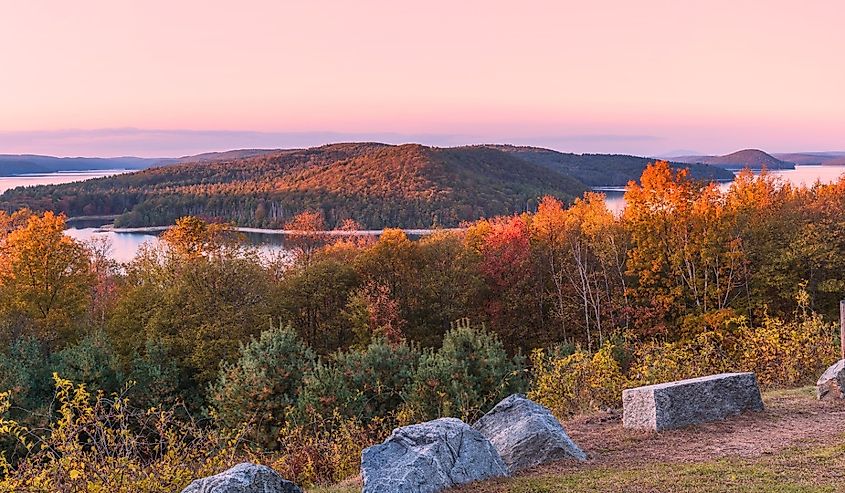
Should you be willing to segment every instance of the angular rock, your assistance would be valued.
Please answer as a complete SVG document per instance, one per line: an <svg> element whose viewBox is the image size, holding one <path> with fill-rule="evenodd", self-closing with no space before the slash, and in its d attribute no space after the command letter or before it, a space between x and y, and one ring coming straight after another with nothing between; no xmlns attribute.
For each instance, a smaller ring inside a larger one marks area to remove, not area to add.
<svg viewBox="0 0 845 493"><path fill-rule="evenodd" d="M384 443L363 450L362 461L363 493L432 493L470 482L508 475L507 468L490 441L479 432L460 420L453 418L443 418L432 421L396 429Z"/></svg>
<svg viewBox="0 0 845 493"><path fill-rule="evenodd" d="M568 458L583 461L588 457L569 437L560 423L547 408L526 398L524 395L514 394L503 400L472 426L489 439L507 466L511 474L519 470L562 459Z"/></svg>
<svg viewBox="0 0 845 493"><path fill-rule="evenodd" d="M293 483L285 480L271 468L250 463L241 463L219 474L194 481L184 489L181 493L302 493L301 489Z"/></svg>
<svg viewBox="0 0 845 493"><path fill-rule="evenodd" d="M845 359L843 359L828 368L817 381L816 388L817 399L841 399L845 398Z"/></svg>
<svg viewBox="0 0 845 493"><path fill-rule="evenodd" d="M623 424L625 428L661 431L711 421L719 420L748 411L763 411L763 405L755 373L724 373L716 375L623 390Z"/></svg>

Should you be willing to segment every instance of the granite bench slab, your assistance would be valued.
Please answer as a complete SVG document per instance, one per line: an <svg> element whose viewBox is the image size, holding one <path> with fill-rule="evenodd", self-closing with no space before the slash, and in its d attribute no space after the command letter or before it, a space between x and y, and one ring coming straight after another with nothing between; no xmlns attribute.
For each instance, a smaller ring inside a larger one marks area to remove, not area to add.
<svg viewBox="0 0 845 493"><path fill-rule="evenodd" d="M623 424L625 428L659 431L683 427L700 423L720 420L749 411L763 411L763 404L755 373L725 373L623 390Z"/></svg>

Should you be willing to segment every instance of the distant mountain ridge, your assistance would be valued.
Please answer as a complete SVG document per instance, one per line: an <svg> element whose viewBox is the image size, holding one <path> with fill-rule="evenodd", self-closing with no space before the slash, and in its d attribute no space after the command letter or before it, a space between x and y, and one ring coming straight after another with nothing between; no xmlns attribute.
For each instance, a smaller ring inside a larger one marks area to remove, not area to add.
<svg viewBox="0 0 845 493"><path fill-rule="evenodd" d="M483 147L492 148L515 155L525 160L564 174L571 175L591 187L625 187L630 180L638 180L647 165L656 161L656 159L628 155L608 154L581 154L565 153L544 148L506 145L484 145ZM670 164L676 168L686 168L690 170L690 175L696 179L712 181L725 181L732 180L734 176L731 172L705 164L685 163L669 160Z"/></svg>
<svg viewBox="0 0 845 493"><path fill-rule="evenodd" d="M10 176L24 174L113 169L142 169L159 163L164 160L156 159L130 157L102 158L70 157L59 157L36 155L16 155L6 154L0 156L0 176Z"/></svg>
<svg viewBox="0 0 845 493"><path fill-rule="evenodd" d="M787 153L773 154L774 157L786 161L793 162L799 165L845 165L845 152L800 152L798 153Z"/></svg>
<svg viewBox="0 0 845 493"><path fill-rule="evenodd" d="M168 164L175 163L208 162L228 160L252 157L282 151L282 149L239 149L219 152L209 152L195 155L183 156L179 158L170 159Z"/></svg>
<svg viewBox="0 0 845 493"><path fill-rule="evenodd" d="M0 154L0 176L11 176L25 174L115 169L138 170L153 167L185 162L208 162L254 156L276 151L269 149L245 149L220 152L212 152L176 158L142 158L129 156L104 158L96 157L60 157L24 154L20 155L10 154Z"/></svg>
<svg viewBox="0 0 845 493"><path fill-rule="evenodd" d="M128 227L169 225L180 216L197 215L245 226L279 228L296 213L306 210L322 210L330 227L350 217L366 228L452 226L482 217L516 213L535 207L541 195L552 195L568 202L595 186L621 186L638 179L651 159L633 156L562 153L544 148L489 145L442 148L416 144L344 143L306 149L272 150L244 150L206 154L131 173L73 183L12 189L0 196L0 207L10 211L21 207L62 212L72 216L119 215L115 225ZM710 180L731 179L732 172L701 164L673 164L693 169L693 177Z"/></svg>
<svg viewBox="0 0 845 493"><path fill-rule="evenodd" d="M770 170L783 169L792 169L796 166L794 162L784 161L773 156L759 149L747 149L721 156L682 156L673 158L674 161L690 164L696 163L709 165L734 170L748 168L757 170L765 168Z"/></svg>

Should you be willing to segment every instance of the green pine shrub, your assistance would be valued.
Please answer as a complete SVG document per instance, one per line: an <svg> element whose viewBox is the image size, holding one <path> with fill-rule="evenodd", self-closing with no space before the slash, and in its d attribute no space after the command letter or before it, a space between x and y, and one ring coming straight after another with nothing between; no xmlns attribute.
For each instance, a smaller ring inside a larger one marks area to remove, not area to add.
<svg viewBox="0 0 845 493"><path fill-rule="evenodd" d="M524 356L518 354L512 358L508 356L501 341L493 334L485 330L472 327L467 321L450 330L444 337L442 346L438 351L429 350L423 354L406 398L409 411L419 419L431 419L447 416L458 417L467 421L472 421L491 408L502 399L513 393L523 392L526 387Z"/></svg>
<svg viewBox="0 0 845 493"><path fill-rule="evenodd" d="M314 365L315 359L314 352L306 346L292 328L276 328L262 332L259 337L242 346L239 357L233 364L223 364L216 382L210 387L208 399L213 414L224 427L235 428L247 423L254 423L257 437L263 446L274 447L279 430L284 426L286 413L295 404L304 377Z"/></svg>
<svg viewBox="0 0 845 493"><path fill-rule="evenodd" d="M307 377L300 398L300 411L305 415L331 416L335 413L347 418L355 418L367 423L378 417L385 417L393 414L403 405L403 395L413 378L420 356L419 350L405 341L393 344L383 337L377 337L363 350L352 350L335 353L328 361L319 363Z"/></svg>

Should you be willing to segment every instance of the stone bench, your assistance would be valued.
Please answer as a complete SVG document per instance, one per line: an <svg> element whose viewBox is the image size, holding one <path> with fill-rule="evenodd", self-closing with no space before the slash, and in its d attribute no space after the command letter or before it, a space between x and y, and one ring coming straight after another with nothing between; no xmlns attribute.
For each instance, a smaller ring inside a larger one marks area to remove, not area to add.
<svg viewBox="0 0 845 493"><path fill-rule="evenodd" d="M816 386L816 392L818 400L831 399L845 399L845 359L843 359L828 368L818 380Z"/></svg>
<svg viewBox="0 0 845 493"><path fill-rule="evenodd" d="M623 424L625 428L659 431L687 426L700 423L719 420L748 411L763 411L763 404L755 373L725 373L708 376L623 390Z"/></svg>

